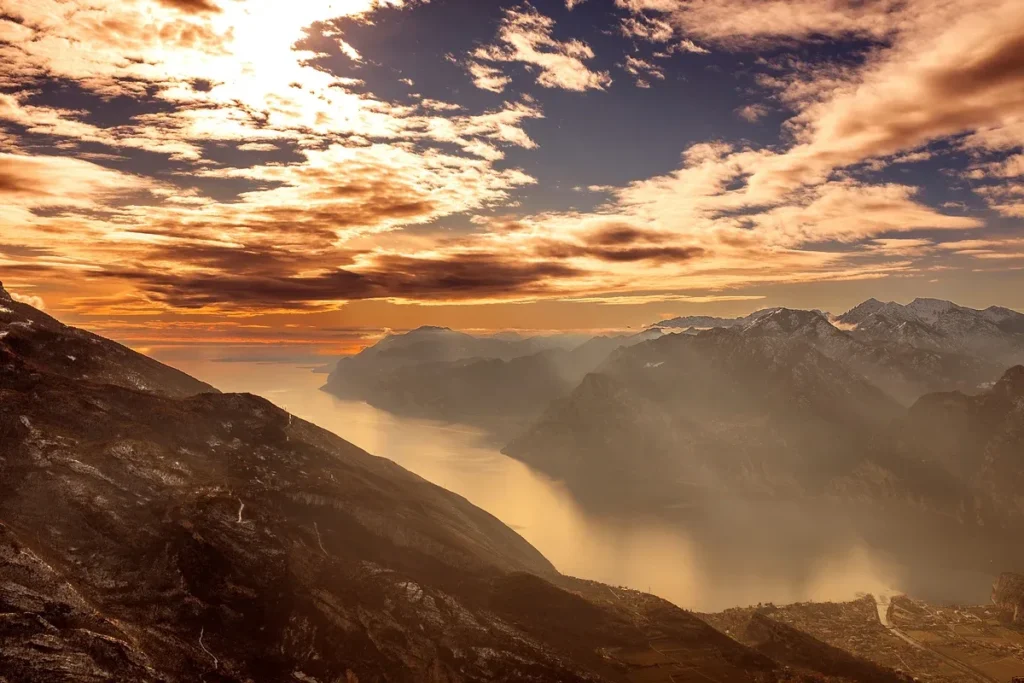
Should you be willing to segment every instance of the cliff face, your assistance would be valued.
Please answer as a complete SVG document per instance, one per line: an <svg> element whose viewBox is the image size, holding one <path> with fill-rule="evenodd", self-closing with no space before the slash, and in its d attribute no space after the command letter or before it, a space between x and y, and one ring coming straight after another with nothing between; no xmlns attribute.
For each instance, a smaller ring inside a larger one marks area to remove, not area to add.
<svg viewBox="0 0 1024 683"><path fill-rule="evenodd" d="M1024 624L1024 575L1011 573L1003 573L997 580L993 588L992 599L993 603L1013 613L1013 619L1015 623Z"/></svg>

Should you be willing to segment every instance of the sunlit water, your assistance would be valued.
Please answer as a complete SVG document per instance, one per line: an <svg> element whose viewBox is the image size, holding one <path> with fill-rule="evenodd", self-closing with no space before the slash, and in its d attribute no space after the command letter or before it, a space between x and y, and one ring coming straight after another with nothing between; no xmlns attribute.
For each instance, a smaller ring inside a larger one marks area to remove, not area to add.
<svg viewBox="0 0 1024 683"><path fill-rule="evenodd" d="M303 367L273 363L177 362L177 367L225 391L255 393L373 453L390 459L425 478L464 497L514 528L565 574L652 592L687 608L705 612L766 602L835 601L852 599L863 593L931 589L914 579L920 572L871 549L854 534L832 525L827 532L795 508L745 509L743 504L731 502L701 518L682 521L669 515L597 515L581 508L561 484L502 454L475 429L395 416L363 403L341 400L319 390L327 377ZM984 573L968 572L960 576L947 573L933 578L935 597L976 603L986 599L991 577Z"/></svg>

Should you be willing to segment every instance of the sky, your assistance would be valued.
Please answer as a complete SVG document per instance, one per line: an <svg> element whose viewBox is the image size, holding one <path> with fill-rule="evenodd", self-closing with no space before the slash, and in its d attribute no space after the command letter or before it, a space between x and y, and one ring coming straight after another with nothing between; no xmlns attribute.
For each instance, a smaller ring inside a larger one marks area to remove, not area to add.
<svg viewBox="0 0 1024 683"><path fill-rule="evenodd" d="M867 298L904 300L930 295L980 307L996 304L1024 310L1024 6L1008 0L291 0L0 0L0 280L17 297L77 324L159 355L319 358L356 351L388 331L435 323L470 330L622 330L681 314L736 315L773 304L841 311Z"/></svg>

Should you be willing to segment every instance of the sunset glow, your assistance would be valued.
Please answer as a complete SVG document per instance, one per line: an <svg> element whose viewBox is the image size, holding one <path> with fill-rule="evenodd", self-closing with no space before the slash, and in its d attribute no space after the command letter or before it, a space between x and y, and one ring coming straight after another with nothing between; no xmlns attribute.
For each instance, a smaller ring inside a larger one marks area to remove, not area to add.
<svg viewBox="0 0 1024 683"><path fill-rule="evenodd" d="M777 302L839 310L869 296L935 295L969 304L1024 307L1024 20L1017 0L565 0L525 3L424 0L0 0L0 274L8 289L76 323L137 346L160 348L186 344L292 348L306 356L351 353L390 330L431 322L471 329L619 329L682 313L737 314Z"/></svg>

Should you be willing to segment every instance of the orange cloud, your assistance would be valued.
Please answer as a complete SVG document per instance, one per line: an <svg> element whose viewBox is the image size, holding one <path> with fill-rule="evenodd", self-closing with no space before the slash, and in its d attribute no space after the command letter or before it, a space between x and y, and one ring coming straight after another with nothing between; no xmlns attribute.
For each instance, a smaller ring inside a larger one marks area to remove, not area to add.
<svg viewBox="0 0 1024 683"><path fill-rule="evenodd" d="M537 82L544 87L557 88L581 92L592 89L601 90L611 84L611 78L607 72L594 71L587 67L585 62L594 58L593 50L585 43L579 40L559 41L553 37L554 21L540 13L529 4L519 8L507 10L498 34L498 44L479 48L473 52L473 61L470 66L471 74L475 67L483 76L473 75L478 87L484 87L481 83L493 86L484 88L500 92L506 83L495 85L503 80L494 74L495 69L480 66L479 62L517 62L538 67Z"/></svg>

